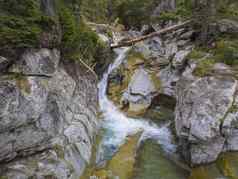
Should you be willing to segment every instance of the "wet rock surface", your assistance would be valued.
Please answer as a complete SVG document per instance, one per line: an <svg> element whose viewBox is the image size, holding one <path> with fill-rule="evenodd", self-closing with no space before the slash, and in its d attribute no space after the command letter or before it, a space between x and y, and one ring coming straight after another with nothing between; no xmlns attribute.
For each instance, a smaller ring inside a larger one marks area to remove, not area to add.
<svg viewBox="0 0 238 179"><path fill-rule="evenodd" d="M129 112L136 112L145 111L150 105L152 101L152 100L156 93L156 89L155 86L151 80L149 74L143 68L139 68L141 69L136 70L132 77L132 78L129 84L128 89L124 93L122 99L124 103L129 102Z"/></svg>
<svg viewBox="0 0 238 179"><path fill-rule="evenodd" d="M97 129L97 92L96 83L93 76L84 72L82 68L78 65L73 63L59 63L60 59L60 54L58 50L41 49L27 51L22 55L19 61L9 69L16 74L0 80L0 94L1 98L0 109L0 159L1 163L0 175L12 178L26 178L33 177L40 178L49 177L66 179L81 175L85 167L90 160L92 147L95 133ZM10 162L4 165L3 162Z"/></svg>

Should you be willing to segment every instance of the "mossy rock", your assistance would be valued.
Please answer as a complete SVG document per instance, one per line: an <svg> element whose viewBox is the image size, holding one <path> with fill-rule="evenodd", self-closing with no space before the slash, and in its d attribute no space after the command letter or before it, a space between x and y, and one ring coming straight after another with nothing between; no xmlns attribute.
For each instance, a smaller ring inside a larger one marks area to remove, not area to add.
<svg viewBox="0 0 238 179"><path fill-rule="evenodd" d="M25 77L21 76L23 77L18 77L16 80L16 84L19 89L24 93L26 94L30 94L31 92L31 84L29 82L27 77Z"/></svg>
<svg viewBox="0 0 238 179"><path fill-rule="evenodd" d="M57 155L60 159L64 159L65 155L64 157L64 147L58 144L56 144L53 146L53 150L55 151Z"/></svg>
<svg viewBox="0 0 238 179"><path fill-rule="evenodd" d="M211 75L213 67L216 62L214 59L210 58L205 58L207 59L202 59L198 62L196 67L193 72L194 75L200 77L208 76Z"/></svg>
<svg viewBox="0 0 238 179"><path fill-rule="evenodd" d="M104 168L100 169L95 169L91 171L90 176L95 176L100 178L101 179L115 179L113 178L118 177L121 179L129 179L132 177L133 173L133 169L135 161L135 156L137 145L140 135L141 134L135 134L137 135L128 137L127 141L119 148L119 150L107 164Z"/></svg>
<svg viewBox="0 0 238 179"><path fill-rule="evenodd" d="M224 176L225 176L232 179L238 179L238 153L236 152L229 152L231 153L227 153L221 154L217 161L217 165L220 170Z"/></svg>

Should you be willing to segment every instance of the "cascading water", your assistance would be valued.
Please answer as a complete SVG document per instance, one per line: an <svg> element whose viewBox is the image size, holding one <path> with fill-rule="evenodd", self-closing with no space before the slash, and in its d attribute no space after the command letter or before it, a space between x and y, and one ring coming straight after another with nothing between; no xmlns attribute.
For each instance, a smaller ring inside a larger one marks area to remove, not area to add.
<svg viewBox="0 0 238 179"><path fill-rule="evenodd" d="M148 121L149 120L129 118L122 113L113 103L113 102L109 100L106 93L107 89L109 74L115 69L120 66L120 65L126 57L129 48L121 48L115 50L117 57L114 62L110 65L108 69L104 74L101 80L98 85L99 91L99 103L102 114L103 120L102 124L102 128L104 131L101 143L99 146L96 162L97 161L98 166L99 165L110 159L115 153L118 149L125 141L127 136L135 134L142 131L141 141L146 138L152 138L159 142L158 143L162 145L163 149L168 152L172 152L175 151L175 146L171 142L171 135L169 129L165 126L160 128L154 124Z"/></svg>

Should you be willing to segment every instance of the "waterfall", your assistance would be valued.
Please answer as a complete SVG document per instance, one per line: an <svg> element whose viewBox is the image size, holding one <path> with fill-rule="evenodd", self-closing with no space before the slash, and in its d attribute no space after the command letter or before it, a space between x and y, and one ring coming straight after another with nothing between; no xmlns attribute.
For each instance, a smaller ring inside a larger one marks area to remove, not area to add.
<svg viewBox="0 0 238 179"><path fill-rule="evenodd" d="M108 79L111 72L115 69L120 66L120 65L126 58L129 48L122 48L114 50L117 56L114 62L110 65L108 69L104 74L101 80L98 85L99 93L98 98L99 96L99 104L103 119L102 124L102 128L104 132L101 143L99 147L96 161L98 165L102 164L106 161L111 159L111 158L122 144L124 143L127 136L135 134L139 132L142 132L141 140L148 138L153 138L157 140L161 144L165 151L175 151L175 146L171 142L171 135L169 130L166 126L160 127L147 120L143 119L136 119L128 117L119 110L107 96L106 91L107 91Z"/></svg>

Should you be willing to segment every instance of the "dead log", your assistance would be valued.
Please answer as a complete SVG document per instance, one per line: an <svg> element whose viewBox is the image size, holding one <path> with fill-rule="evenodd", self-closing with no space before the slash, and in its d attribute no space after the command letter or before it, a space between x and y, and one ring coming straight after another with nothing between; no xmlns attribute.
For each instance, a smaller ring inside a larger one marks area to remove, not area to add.
<svg viewBox="0 0 238 179"><path fill-rule="evenodd" d="M184 22L183 23L174 25L160 30L149 34L147 35L142 36L131 39L126 41L120 42L117 44L112 44L111 46L112 50L114 48L125 47L134 45L134 44L152 37L160 35L171 32L177 30L186 26L192 22L193 21L189 20Z"/></svg>

